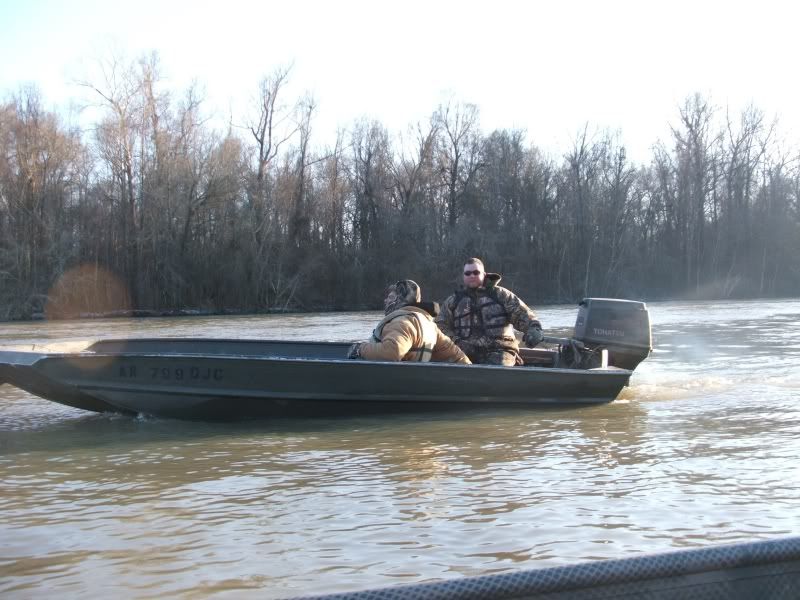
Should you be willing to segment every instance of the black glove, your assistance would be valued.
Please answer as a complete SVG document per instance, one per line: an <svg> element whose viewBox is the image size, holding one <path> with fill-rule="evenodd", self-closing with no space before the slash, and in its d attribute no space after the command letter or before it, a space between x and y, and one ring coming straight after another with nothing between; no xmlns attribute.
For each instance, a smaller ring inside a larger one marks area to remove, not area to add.
<svg viewBox="0 0 800 600"><path fill-rule="evenodd" d="M532 348L539 344L543 340L544 336L541 327L538 323L533 323L529 328L523 338L526 345L530 348Z"/></svg>
<svg viewBox="0 0 800 600"><path fill-rule="evenodd" d="M361 342L357 342L352 344L348 351L347 356L348 359L361 359L361 354L360 350L361 346Z"/></svg>

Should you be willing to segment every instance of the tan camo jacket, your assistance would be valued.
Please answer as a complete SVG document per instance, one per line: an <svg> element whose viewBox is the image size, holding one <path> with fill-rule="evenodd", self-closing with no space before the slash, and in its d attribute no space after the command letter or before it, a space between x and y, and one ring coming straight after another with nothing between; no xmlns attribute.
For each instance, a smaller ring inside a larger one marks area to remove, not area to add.
<svg viewBox="0 0 800 600"><path fill-rule="evenodd" d="M391 318L394 313L386 316L391 319L382 329L380 342L371 341L362 343L360 349L361 358L366 360L385 361L393 361L410 360L411 350L423 346L423 331L416 317L408 313L412 312L433 323L432 317L423 309L412 306L404 306L395 313L403 313L395 318ZM446 336L436 327L437 338L431 356L431 361L471 364L466 355Z"/></svg>

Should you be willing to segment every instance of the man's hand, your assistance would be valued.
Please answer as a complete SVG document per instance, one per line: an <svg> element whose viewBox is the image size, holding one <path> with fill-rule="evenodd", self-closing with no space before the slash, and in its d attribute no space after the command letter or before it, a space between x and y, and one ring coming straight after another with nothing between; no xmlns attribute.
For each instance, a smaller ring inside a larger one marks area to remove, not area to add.
<svg viewBox="0 0 800 600"><path fill-rule="evenodd" d="M361 357L360 348L361 350L361 342L357 342L352 344L347 354L347 359L360 359Z"/></svg>
<svg viewBox="0 0 800 600"><path fill-rule="evenodd" d="M526 345L530 348L532 348L539 344L543 339L543 333L541 327L538 323L532 323L525 335L523 339Z"/></svg>

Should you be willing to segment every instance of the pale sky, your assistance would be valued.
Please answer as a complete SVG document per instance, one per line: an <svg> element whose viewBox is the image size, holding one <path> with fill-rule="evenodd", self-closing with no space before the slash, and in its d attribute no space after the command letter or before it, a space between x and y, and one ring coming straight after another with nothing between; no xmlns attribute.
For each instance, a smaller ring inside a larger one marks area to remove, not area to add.
<svg viewBox="0 0 800 600"><path fill-rule="evenodd" d="M227 1L140 0L124 3L93 1L0 0L0 96L4 98L31 81L40 87L48 107L63 107L87 93L72 82L89 77L96 59L116 47L132 59L152 50L158 51L165 76L181 91L194 78L206 88L209 112L241 114L258 87L259 80L277 67L293 64L286 101L310 91L319 103L314 129L319 144L333 137L337 127L348 127L360 116L378 119L394 133L425 119L447 98L478 105L485 134L497 128L525 129L529 141L550 152L565 152L586 122L590 131L618 129L633 158L648 160L650 145L669 134L668 124L677 122L678 107L689 94L700 92L721 108L738 112L751 101L770 116L779 115L781 132L794 147L800 142L800 7L793 1L614 0L533 2L451 0L355 1Z"/></svg>

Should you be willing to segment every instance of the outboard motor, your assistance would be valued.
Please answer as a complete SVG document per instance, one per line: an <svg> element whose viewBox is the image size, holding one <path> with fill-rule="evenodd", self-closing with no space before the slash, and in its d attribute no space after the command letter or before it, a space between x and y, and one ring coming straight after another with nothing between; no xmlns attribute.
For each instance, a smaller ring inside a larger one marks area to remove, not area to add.
<svg viewBox="0 0 800 600"><path fill-rule="evenodd" d="M574 339L580 341L589 349L595 350L606 349L608 354L608 364L622 368L632 370L649 355L652 349L651 329L648 310L643 302L616 299L598 298L585 298L579 304L579 310L574 330Z"/></svg>

